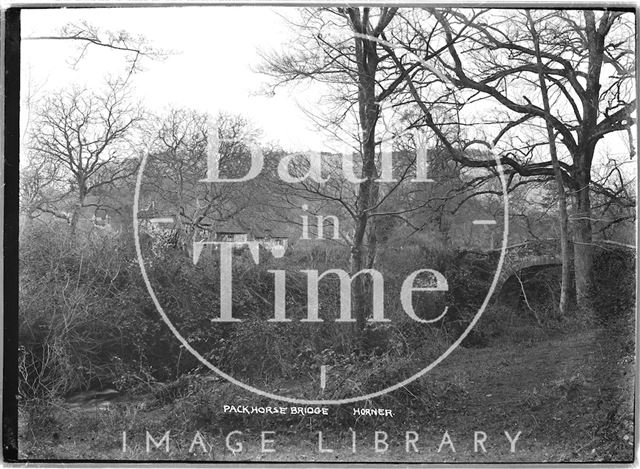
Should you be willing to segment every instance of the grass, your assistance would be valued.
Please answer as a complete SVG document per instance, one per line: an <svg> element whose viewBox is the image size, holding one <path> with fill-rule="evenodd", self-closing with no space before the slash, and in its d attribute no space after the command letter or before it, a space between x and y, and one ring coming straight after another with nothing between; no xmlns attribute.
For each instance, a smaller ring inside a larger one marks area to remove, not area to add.
<svg viewBox="0 0 640 469"><path fill-rule="evenodd" d="M160 392L142 399L118 402L106 410L69 409L61 402L46 405L24 404L20 408L19 449L21 457L27 459L94 459L242 461L317 461L542 462L631 461L633 457L633 347L620 347L629 337L614 340L611 334L628 335L633 329L572 328L548 338L518 343L518 335L508 342L483 348L458 348L447 360L424 377L401 390L355 407L391 408L394 418L354 416L351 405L330 408L330 415L307 417L292 416L238 415L221 412L223 404L287 405L252 395L228 383L193 377L189 386L176 386L181 392ZM171 430L171 444L169 453L156 449L146 453L146 430L158 441L167 430ZM243 452L235 453L226 449L225 438L233 430L242 431ZM386 363L382 357L380 363L371 363L358 373L365 373L375 365L390 370L385 379L397 379L393 372L402 373L402 363ZM262 452L260 431L273 430L276 452ZM375 452L375 431L387 432L389 447L385 452ZM419 433L419 452L406 451L406 431ZM474 451L474 431L483 431L487 434L486 452ZM209 452L188 452L197 431L202 435ZM282 390L295 393L304 383L283 381L275 385ZM504 430L514 435L521 430L517 451L512 454ZM454 453L447 445L437 452L446 431L456 447ZM333 449L332 453L318 451L318 431L323 431L325 447ZM350 428L357 432L357 452L352 453ZM122 431L128 433L128 451L122 452Z"/></svg>

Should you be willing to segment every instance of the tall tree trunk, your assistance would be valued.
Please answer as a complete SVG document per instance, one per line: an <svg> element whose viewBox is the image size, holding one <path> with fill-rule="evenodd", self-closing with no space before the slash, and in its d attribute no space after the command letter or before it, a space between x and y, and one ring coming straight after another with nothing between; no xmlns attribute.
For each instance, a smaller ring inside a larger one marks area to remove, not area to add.
<svg viewBox="0 0 640 469"><path fill-rule="evenodd" d="M375 133L379 112L375 94L375 84L376 72L378 64L377 43L369 39L356 36L355 41L355 52L358 70L358 108L361 139L362 167L362 176L365 180L359 185L356 206L355 231L351 253L350 266L352 275L364 268L367 257L367 249L364 242L369 218L369 211L372 206L372 194L374 179L378 177L375 158ZM367 289L365 276L360 275L354 279L352 287L352 302L356 319L356 327L360 333L364 330L368 313L366 297ZM350 9L349 14L355 30L361 34L371 34L368 30L368 9L364 8L362 19L356 9Z"/></svg>
<svg viewBox="0 0 640 469"><path fill-rule="evenodd" d="M375 222L375 219L370 219L368 232L367 239L367 257L366 261L365 268L369 269L374 268L376 258L377 254L378 241L377 230Z"/></svg>
<svg viewBox="0 0 640 469"><path fill-rule="evenodd" d="M579 187L575 195L575 209L573 215L575 280L576 284L577 302L579 307L584 310L590 309L593 283L593 251L592 240L591 209L589 187L589 174L579 170L578 179Z"/></svg>
<svg viewBox="0 0 640 469"><path fill-rule="evenodd" d="M365 268L370 269L374 267L377 254L378 242L378 225L375 217L369 217L367 239L366 243L367 247L367 254ZM370 193L369 195L370 199L369 206L372 207L377 203L379 195L379 184L374 184L370 189ZM377 175L377 169L376 171L376 177Z"/></svg>
<svg viewBox="0 0 640 469"><path fill-rule="evenodd" d="M78 200L74 206L70 222L70 233L73 238L76 234L79 220L84 203L85 196L82 193L78 195Z"/></svg>
<svg viewBox="0 0 640 469"><path fill-rule="evenodd" d="M561 315L567 314L574 306L574 294L573 281L571 273L572 259L569 235L567 205L562 171L558 160L553 127L551 120L551 111L547 85L543 70L539 39L531 13L528 9L526 13L534 45L542 98L545 114L545 119L551 159L557 188L560 229L560 238L562 265L561 288L559 311Z"/></svg>
<svg viewBox="0 0 640 469"><path fill-rule="evenodd" d="M372 238L370 231L376 228L369 225L369 210L371 203L372 182L377 176L374 151L368 151L363 144L363 177L369 178L360 184L357 203L358 216L355 221L356 227L351 253L350 271L352 275L361 270L368 267L369 254L375 255L375 233ZM369 280L367 276L360 275L353 280L352 297L352 302L355 313L357 327L359 331L364 330L368 313L366 296L368 291L367 284ZM368 157L371 158L370 168L366 169Z"/></svg>
<svg viewBox="0 0 640 469"><path fill-rule="evenodd" d="M356 219L356 226L355 233L350 255L350 270L352 275L363 269L363 261L365 256L363 242L367 222L366 215ZM361 275L353 279L352 288L352 304L355 314L357 331L364 330L366 322L366 311L364 303L365 289L363 278Z"/></svg>
<svg viewBox="0 0 640 469"><path fill-rule="evenodd" d="M584 108L582 122L578 132L579 146L573 157L574 161L574 176L576 181L575 202L575 210L573 215L574 235L574 258L577 300L579 308L588 312L592 305L591 299L593 282L593 254L590 195L591 167L597 141L592 139L596 132L600 102L600 77L605 55L605 38L608 29L607 24L611 17L608 13L603 13L599 22L596 21L595 12L591 10L584 10L585 24L585 34L588 52L588 63L583 104Z"/></svg>

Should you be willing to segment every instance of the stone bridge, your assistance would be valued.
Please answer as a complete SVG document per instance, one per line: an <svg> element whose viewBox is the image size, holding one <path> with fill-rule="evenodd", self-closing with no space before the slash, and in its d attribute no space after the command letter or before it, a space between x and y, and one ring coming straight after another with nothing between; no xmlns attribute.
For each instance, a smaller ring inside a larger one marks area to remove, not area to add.
<svg viewBox="0 0 640 469"><path fill-rule="evenodd" d="M502 288L509 278L519 274L523 271L535 268L544 268L562 265L562 261L559 251L559 240L553 239L548 240L532 241L511 246L508 246L502 270L499 277L494 294L499 294Z"/></svg>

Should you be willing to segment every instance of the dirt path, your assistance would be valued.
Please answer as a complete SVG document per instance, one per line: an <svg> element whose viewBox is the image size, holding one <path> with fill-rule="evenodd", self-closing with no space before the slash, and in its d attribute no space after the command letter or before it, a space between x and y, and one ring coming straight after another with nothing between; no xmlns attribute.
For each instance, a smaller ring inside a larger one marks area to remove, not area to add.
<svg viewBox="0 0 640 469"><path fill-rule="evenodd" d="M594 363L596 353L600 357L599 331L588 331L569 337L560 337L527 347L507 346L498 348L474 349L462 349L441 367L434 369L432 379L445 379L458 373L469 378L471 402L484 406L501 405L520 401L526 395L539 390L543 386L555 383L561 383L587 371Z"/></svg>
<svg viewBox="0 0 640 469"><path fill-rule="evenodd" d="M601 328L569 335L565 335L527 347L509 346L476 350L470 349L461 350L445 367L434 370L433 379L445 379L457 373L468 378L468 394L464 405L436 421L461 431L472 423L488 433L511 428L521 430L524 448L544 447L544 453L530 456L549 461L594 461L608 459L614 449L616 454L622 453L632 457L633 424L633 364L629 359L629 352L621 350L619 332Z"/></svg>

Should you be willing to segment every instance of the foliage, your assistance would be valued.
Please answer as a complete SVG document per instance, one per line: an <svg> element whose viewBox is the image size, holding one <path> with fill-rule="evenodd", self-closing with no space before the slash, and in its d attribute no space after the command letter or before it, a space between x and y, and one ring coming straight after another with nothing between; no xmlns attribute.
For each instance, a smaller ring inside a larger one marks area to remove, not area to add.
<svg viewBox="0 0 640 469"><path fill-rule="evenodd" d="M632 315L635 307L636 273L635 275L636 257L628 249L607 247L598 250L594 259L594 271L596 280L594 290L594 305L595 315L598 321L606 324L614 320Z"/></svg>

